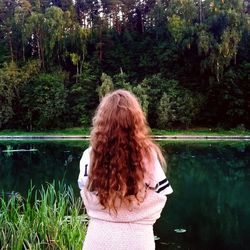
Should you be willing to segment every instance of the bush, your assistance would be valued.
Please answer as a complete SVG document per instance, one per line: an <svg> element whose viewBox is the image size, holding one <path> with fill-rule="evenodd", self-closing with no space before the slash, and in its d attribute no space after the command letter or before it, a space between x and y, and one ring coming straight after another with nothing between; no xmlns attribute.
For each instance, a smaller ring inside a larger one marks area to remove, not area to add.
<svg viewBox="0 0 250 250"><path fill-rule="evenodd" d="M84 62L82 74L78 76L78 82L71 87L70 92L68 98L69 109L67 114L68 120L72 123L71 126L82 126L86 127L90 126L92 117L96 107L98 104L98 94L96 91L98 84L97 78L95 73L90 65Z"/></svg>
<svg viewBox="0 0 250 250"><path fill-rule="evenodd" d="M111 93L114 89L114 87L112 79L110 76L104 73L102 73L101 77L101 81L102 83L100 87L99 87L97 91L98 91L100 101L105 95L107 95L110 91Z"/></svg>
<svg viewBox="0 0 250 250"><path fill-rule="evenodd" d="M22 105L24 114L24 120L31 131L34 128L39 129L43 129L54 128L58 126L62 123L61 118L62 115L65 111L66 100L67 92L64 87L65 75L61 72L57 72L55 73L42 73L36 77L25 86L23 93Z"/></svg>
<svg viewBox="0 0 250 250"><path fill-rule="evenodd" d="M25 64L21 69L18 65L13 62L8 64L4 64L4 67L0 69L0 128L11 122L16 123L11 120L15 120L18 110L20 109L19 104L20 98L19 93L21 87L26 85L30 80L33 77L39 72L40 66L38 61L31 61Z"/></svg>
<svg viewBox="0 0 250 250"><path fill-rule="evenodd" d="M202 102L202 97L198 94L195 96L189 91L179 86L177 81L173 80L169 80L164 87L165 90L162 96L158 105L158 127L164 129L172 127L186 127L186 128L190 126L193 120L199 112Z"/></svg>

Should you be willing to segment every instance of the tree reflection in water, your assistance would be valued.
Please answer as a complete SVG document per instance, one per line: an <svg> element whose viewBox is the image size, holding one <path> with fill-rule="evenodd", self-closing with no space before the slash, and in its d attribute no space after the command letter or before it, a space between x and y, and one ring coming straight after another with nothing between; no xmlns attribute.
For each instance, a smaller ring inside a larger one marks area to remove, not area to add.
<svg viewBox="0 0 250 250"><path fill-rule="evenodd" d="M79 163L82 151L87 147L88 143L84 142L78 143L66 142L62 143L45 142L39 143L35 142L29 143L2 142L0 145L0 191L3 190L6 192L16 191L25 196L29 187L30 187L31 183L37 187L39 187L47 182L51 183L54 180L64 180L65 183L73 186L74 190L78 192L77 183L76 181L78 176L79 168ZM15 150L36 148L38 151L12 152L2 152L8 148Z"/></svg>
<svg viewBox="0 0 250 250"><path fill-rule="evenodd" d="M159 220L155 228L155 233L161 238L158 242L157 249L195 249L199 250L232 249L249 249L250 242L249 238L250 228L250 211L249 207L250 201L250 144L242 143L231 144L222 143L214 144L167 144L163 145L168 157L168 175L175 192L170 196L162 215L163 219ZM183 228L188 231L182 234L178 234L173 230L177 228Z"/></svg>
<svg viewBox="0 0 250 250"><path fill-rule="evenodd" d="M189 249L196 250L232 250L249 249L250 241L249 237L250 229L250 211L249 207L250 201L250 144L244 143L236 143L232 144L224 143L201 144L197 143L166 143L162 145L166 153L168 164L168 170L167 174L174 190L173 194L169 196L169 199L160 219L155 226L155 234L160 238L157 242L157 250ZM15 191L25 196L32 180L33 185L39 188L41 184L64 179L65 184L71 184L76 192L79 193L77 186L77 178L79 170L79 163L82 152L88 146L88 142L74 142L54 143L50 142L36 143L22 143L6 142L0 144L0 191L10 192ZM39 149L35 151L15 152L11 153L10 149L31 149ZM174 229L186 229L185 233L176 233ZM8 148L9 152L2 152Z"/></svg>

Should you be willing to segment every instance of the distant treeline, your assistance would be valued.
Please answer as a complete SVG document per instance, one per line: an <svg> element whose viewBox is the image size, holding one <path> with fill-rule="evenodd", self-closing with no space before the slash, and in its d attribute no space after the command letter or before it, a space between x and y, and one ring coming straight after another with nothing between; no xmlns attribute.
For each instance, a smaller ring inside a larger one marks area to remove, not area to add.
<svg viewBox="0 0 250 250"><path fill-rule="evenodd" d="M0 0L0 129L45 129L84 126L88 126L101 97L112 89L123 88L133 91L138 97L152 127L161 128L181 128L197 126L250 128L250 0L244 0L69 0Z"/></svg>

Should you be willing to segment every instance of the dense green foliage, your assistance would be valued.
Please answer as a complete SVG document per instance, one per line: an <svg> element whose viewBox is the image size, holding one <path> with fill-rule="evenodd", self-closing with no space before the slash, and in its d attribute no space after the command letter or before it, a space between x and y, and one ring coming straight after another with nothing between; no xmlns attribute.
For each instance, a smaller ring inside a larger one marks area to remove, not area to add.
<svg viewBox="0 0 250 250"><path fill-rule="evenodd" d="M29 82L25 87L22 94L23 94L21 102L22 105L25 110L23 113L25 115L22 120L31 127L28 128L32 129L32 125L38 128L49 128L53 126L59 125L59 122L63 120L60 118L65 111L66 101L66 95L67 93L64 87L64 79L59 71L55 73L40 73L34 80Z"/></svg>
<svg viewBox="0 0 250 250"><path fill-rule="evenodd" d="M246 0L169 0L144 0L140 1L106 0L95 1L81 0L49 0L0 0L0 128L17 128L29 130L79 126L89 126L94 111L103 95L114 88L124 88L133 91L138 97L152 127L165 128L177 127L182 128L195 126L228 127L250 128L250 120L250 3Z"/></svg>
<svg viewBox="0 0 250 250"><path fill-rule="evenodd" d="M31 188L26 199L22 197L17 193L3 194L0 197L0 244L2 249L81 249L83 240L86 232L86 215L80 215L80 211L82 210L82 203L80 198L75 198L72 189L60 183L58 188L53 182L39 192Z"/></svg>

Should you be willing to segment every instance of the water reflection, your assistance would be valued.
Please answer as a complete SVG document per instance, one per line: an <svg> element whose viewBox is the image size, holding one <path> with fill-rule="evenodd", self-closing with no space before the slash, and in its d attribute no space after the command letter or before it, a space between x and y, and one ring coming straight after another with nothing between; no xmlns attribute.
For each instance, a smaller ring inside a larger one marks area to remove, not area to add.
<svg viewBox="0 0 250 250"><path fill-rule="evenodd" d="M221 144L205 145L192 145L165 145L164 147L168 156L168 174L174 189L174 194L170 197L162 215L155 228L155 232L160 238L157 249L212 249L249 249L250 217L249 205L250 203L250 146L246 144L228 145ZM173 230L177 228L183 228L187 230L186 233L178 234Z"/></svg>
<svg viewBox="0 0 250 250"><path fill-rule="evenodd" d="M218 143L214 144L177 144L165 143L161 146L165 149L168 162L168 176L175 192L170 196L161 218L155 225L155 234L160 238L157 242L157 250L191 249L196 250L230 250L249 249L250 241L249 237L250 229L250 211L249 207L250 201L250 145L245 143L229 144ZM0 191L9 192L13 191L26 194L31 182L37 186L55 180L63 180L72 185L77 194L78 190L76 181L78 175L80 158L83 150L87 147L87 143L82 142L77 144L61 143L21 143L0 143ZM177 233L174 229L185 229L187 232ZM14 152L23 148L24 151ZM29 149L38 149L32 151Z"/></svg>
<svg viewBox="0 0 250 250"><path fill-rule="evenodd" d="M0 143L0 191L10 192L14 191L25 195L28 189L31 185L31 182L38 187L47 182L51 183L54 180L63 180L67 184L71 184L77 193L78 191L76 180L78 176L79 167L79 163L82 151L87 147L87 143L82 143L82 145L78 146L64 144L52 143L26 143L22 144L12 143ZM35 150L29 150L31 149L37 149Z"/></svg>

